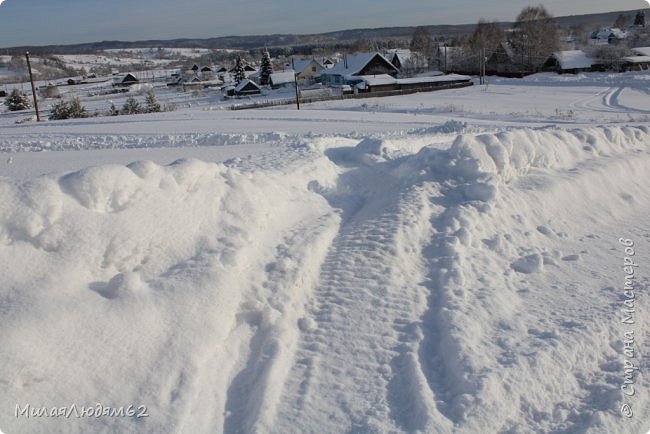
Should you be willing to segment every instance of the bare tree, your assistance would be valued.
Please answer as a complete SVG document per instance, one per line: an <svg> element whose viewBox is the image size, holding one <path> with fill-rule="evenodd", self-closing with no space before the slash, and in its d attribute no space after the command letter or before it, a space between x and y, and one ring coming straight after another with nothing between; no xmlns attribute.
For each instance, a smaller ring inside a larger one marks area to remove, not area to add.
<svg viewBox="0 0 650 434"><path fill-rule="evenodd" d="M477 24L476 28L470 37L468 43L471 49L476 50L484 49L492 52L505 38L505 34L502 28L495 22L488 22L481 18Z"/></svg>
<svg viewBox="0 0 650 434"><path fill-rule="evenodd" d="M531 6L525 7L518 15L515 22L511 42L513 48L518 56L522 66L530 70L536 71L554 51L558 50L560 45L559 32L558 27L543 5L540 5L535 7Z"/></svg>
<svg viewBox="0 0 650 434"><path fill-rule="evenodd" d="M623 57L628 56L632 56L634 53L628 48L624 46L607 44L605 45L599 45L588 51L592 57L598 59L598 63L609 70L617 71L621 71L623 63Z"/></svg>
<svg viewBox="0 0 650 434"><path fill-rule="evenodd" d="M367 52L371 50L371 41L367 39L363 38L362 38L353 42L351 46L350 47L351 52Z"/></svg>
<svg viewBox="0 0 650 434"><path fill-rule="evenodd" d="M631 19L630 16L625 15L623 14L619 14L616 19L614 23L614 27L619 28L623 28L629 25Z"/></svg>
<svg viewBox="0 0 650 434"><path fill-rule="evenodd" d="M414 32L410 44L410 49L414 51L418 51L426 55L432 50L433 45L433 41L430 33L428 29L424 27L417 27Z"/></svg>
<svg viewBox="0 0 650 434"><path fill-rule="evenodd" d="M433 54L433 50L434 46L433 39L429 30L425 27L417 27L414 32L410 44L410 48L413 52L420 53L426 63L430 65L432 60Z"/></svg>

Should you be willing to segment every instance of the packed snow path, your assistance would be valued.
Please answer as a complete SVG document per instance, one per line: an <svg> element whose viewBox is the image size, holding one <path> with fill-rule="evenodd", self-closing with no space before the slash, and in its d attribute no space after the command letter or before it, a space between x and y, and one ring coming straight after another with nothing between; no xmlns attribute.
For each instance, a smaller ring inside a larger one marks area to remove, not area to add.
<svg viewBox="0 0 650 434"><path fill-rule="evenodd" d="M90 168L73 173L0 183L0 262L12 265L1 275L0 353L0 427L7 432L304 433L458 432L641 433L648 429L650 382L641 372L632 376L637 392L632 400L620 391L625 376L621 315L624 248L618 238L635 240L635 257L640 263L650 257L649 129L643 126L575 129L525 129L500 133L443 135L431 129L414 138L308 138L250 158L235 158L222 165L187 159L164 167L148 162ZM15 417L16 405L48 409L67 405L88 406L97 403L112 407L145 404L149 416L104 418ZM636 365L647 366L649 301L640 295L635 300ZM650 290L649 275L639 267L634 289L641 295ZM624 419L619 410L624 403L631 403L635 417Z"/></svg>

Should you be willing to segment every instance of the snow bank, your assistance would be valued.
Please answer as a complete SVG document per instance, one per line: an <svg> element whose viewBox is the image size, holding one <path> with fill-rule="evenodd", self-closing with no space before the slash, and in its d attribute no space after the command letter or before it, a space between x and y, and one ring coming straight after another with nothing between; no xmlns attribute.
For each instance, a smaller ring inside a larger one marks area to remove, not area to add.
<svg viewBox="0 0 650 434"><path fill-rule="evenodd" d="M11 432L98 432L105 429L143 432L202 431L209 427L223 427L228 414L234 414L239 423L254 425L273 409L265 403L274 400L299 333L298 325L314 274L339 218L322 197L309 190L308 183L316 178L326 185L331 174L327 158L304 147L279 149L263 173L255 168L260 160L239 160L237 168L195 160L180 160L166 167L142 160L126 166L112 165L93 167L61 176L44 176L21 184L0 180L0 260L11 265L2 275L0 335L3 392L0 397L4 410L0 417L2 428ZM89 406L99 403L113 407L146 405L149 418L6 418L17 404L41 408L66 405ZM243 406L253 379L241 373L254 368L258 401Z"/></svg>
<svg viewBox="0 0 650 434"><path fill-rule="evenodd" d="M148 161L93 167L62 175L49 175L22 182L0 179L0 262L8 264L0 279L0 385L0 424L7 432L346 432L537 432L584 431L622 433L638 426L620 424L621 339L614 286L619 275L620 251L612 251L624 218L639 239L650 231L645 224L650 200L647 179L649 127L604 127L566 130L551 128L457 135L450 146L440 146L431 132L400 137L314 138L307 143L278 146L274 152L219 164L184 158L164 167ZM113 407L146 405L148 418L15 418L14 407L88 406L97 404ZM650 407L650 396L641 391L635 404L639 414ZM638 335L646 335L650 329L639 315ZM646 378L636 377L640 391L650 389ZM650 308L646 301L638 299L639 312Z"/></svg>
<svg viewBox="0 0 650 434"><path fill-rule="evenodd" d="M519 130L495 134L459 135L450 149L423 148L418 154L400 161L392 172L402 180L435 184L440 190L431 200L445 208L431 219L436 234L423 249L430 271L431 293L428 310L424 314L420 355L422 368L445 420L464 427L463 432L524 431L533 427L538 431L595 429L610 432L628 432L629 427L619 425L618 415L598 416L599 411L578 398L559 405L559 396L582 396L587 386L582 377L588 373L607 394L607 408L618 408L624 397L618 388L620 381L601 372L599 363L618 358L610 343L619 339L614 310L605 311L604 318L583 318L582 323L590 337L568 335L563 324L582 306L597 309L609 303L607 294L599 294L582 287L568 299L557 292L558 279L567 278L568 267L575 273L574 263L588 260L592 267L614 269L615 258L605 265L588 258L592 247L565 256L560 249L587 242L578 235L588 227L598 226L611 245L620 235L602 227L604 221L614 226L650 199L644 178L650 161L647 150L650 134L648 127L618 127L612 128ZM555 405L589 414L583 418L556 415ZM572 364L567 370L557 369L558 358ZM548 310L561 313L556 321L548 321ZM607 286L599 275L591 285ZM534 349L540 345L552 345L546 352ZM502 415L499 421L491 419L490 413ZM645 396L639 406L649 406ZM526 350L537 357L528 360ZM606 327L606 336L601 335L600 327ZM589 353L590 361L580 358ZM531 409L522 412L521 404ZM589 350L582 342L589 341Z"/></svg>

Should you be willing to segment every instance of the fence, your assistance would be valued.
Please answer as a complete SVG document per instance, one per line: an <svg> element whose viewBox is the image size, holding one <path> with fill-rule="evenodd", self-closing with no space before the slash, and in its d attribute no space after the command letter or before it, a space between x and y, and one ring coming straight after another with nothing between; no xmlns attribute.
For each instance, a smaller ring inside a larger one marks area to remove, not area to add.
<svg viewBox="0 0 650 434"><path fill-rule="evenodd" d="M300 103L303 104L322 101L367 98L395 96L405 95L423 92L428 92L472 86L473 82L460 82L427 87L422 87L405 89L382 91L364 92L356 94L342 94L338 95L300 98ZM290 99L267 100L244 104L232 105L230 110L240 110L287 105L292 105L296 103L295 97Z"/></svg>

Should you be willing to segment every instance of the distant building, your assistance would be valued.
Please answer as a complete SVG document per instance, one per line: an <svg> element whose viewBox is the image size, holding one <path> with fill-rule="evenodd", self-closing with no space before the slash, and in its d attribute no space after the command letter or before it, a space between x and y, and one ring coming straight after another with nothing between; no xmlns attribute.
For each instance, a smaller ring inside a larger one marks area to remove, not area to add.
<svg viewBox="0 0 650 434"><path fill-rule="evenodd" d="M627 38L628 35L626 31L616 28L606 28L601 29L598 31L591 34L591 38L593 42L598 45L611 44L616 44L623 40Z"/></svg>
<svg viewBox="0 0 650 434"><path fill-rule="evenodd" d="M387 52L386 57L400 72L400 75L407 76L426 69L428 66L426 59L421 54L413 52L409 49L392 49Z"/></svg>
<svg viewBox="0 0 650 434"><path fill-rule="evenodd" d="M269 79L269 83L272 89L287 88L291 88L295 87L295 70L289 70L287 71L279 72L275 72L270 75Z"/></svg>
<svg viewBox="0 0 650 434"><path fill-rule="evenodd" d="M626 71L641 71L650 70L650 56L628 56L622 58L621 70Z"/></svg>
<svg viewBox="0 0 650 434"><path fill-rule="evenodd" d="M542 69L545 71L552 71L560 73L574 73L591 71L598 62L581 50L569 50L565 51L559 51L552 54L544 63Z"/></svg>
<svg viewBox="0 0 650 434"><path fill-rule="evenodd" d="M314 81L317 76L326 68L320 64L312 59L292 59L291 68L297 75L298 80L306 82Z"/></svg>
<svg viewBox="0 0 650 434"><path fill-rule="evenodd" d="M243 96L260 94L261 90L259 86L251 80L245 79L235 86L228 86L222 90L229 96Z"/></svg>
<svg viewBox="0 0 650 434"><path fill-rule="evenodd" d="M135 75L131 73L127 73L124 77L116 79L113 84L115 86L130 86L139 83L138 79Z"/></svg>
<svg viewBox="0 0 650 434"><path fill-rule="evenodd" d="M331 85L352 85L361 82L360 76L385 74L394 77L399 74L399 70L387 59L382 55L378 53L361 53L352 55L346 56L341 60L331 69L324 69L321 73L320 78L324 84Z"/></svg>
<svg viewBox="0 0 650 434"><path fill-rule="evenodd" d="M487 74L505 75L517 73L522 70L516 60L516 56L510 44L506 42L501 42L487 59L485 67Z"/></svg>
<svg viewBox="0 0 650 434"><path fill-rule="evenodd" d="M322 63L321 61L322 66L326 69L329 69L335 66L335 62L332 59L328 58L323 58Z"/></svg>

